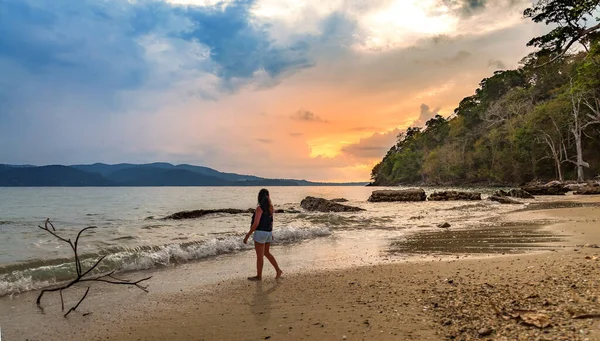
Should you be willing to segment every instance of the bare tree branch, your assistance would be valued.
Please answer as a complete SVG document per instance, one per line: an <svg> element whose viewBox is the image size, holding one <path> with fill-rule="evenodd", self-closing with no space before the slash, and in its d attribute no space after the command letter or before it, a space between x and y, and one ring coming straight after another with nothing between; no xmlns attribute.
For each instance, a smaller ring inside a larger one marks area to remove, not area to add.
<svg viewBox="0 0 600 341"><path fill-rule="evenodd" d="M43 310L41 306L41 299L45 293L59 291L61 302L61 308L64 312L64 306L63 291L78 283L87 282L101 282L111 284L125 285L134 286L148 293L147 286L141 285L142 282L149 280L152 276L146 277L135 281L124 279L120 279L113 276L116 270L103 274L97 275L93 277L86 277L105 259L105 255L101 257L88 269L84 272L82 267L81 260L78 253L78 243L81 236L84 231L95 228L95 226L87 227L79 231L74 243L69 239L64 238L58 235L54 226L47 218L43 227L37 225L41 229L46 231L58 239L68 244L71 248L74 254L74 258L77 277L67 283L51 288L43 289L37 298L36 303L39 308ZM65 318L80 305L87 296L90 288L89 286L85 293L75 306L71 307L64 316Z"/></svg>
<svg viewBox="0 0 600 341"><path fill-rule="evenodd" d="M83 296L76 305L69 309L69 311L63 316L65 317L71 313L72 311L76 310L76 309L86 297L90 289L90 287L87 287L87 289L84 295Z"/></svg>
<svg viewBox="0 0 600 341"><path fill-rule="evenodd" d="M540 65L535 66L537 67L541 67L545 66L554 62L560 58L564 57L571 47L574 44L582 38L591 33L599 29L600 29L600 23L596 25L587 29L580 30L578 34L571 38L571 39L564 47L560 52L548 61Z"/></svg>

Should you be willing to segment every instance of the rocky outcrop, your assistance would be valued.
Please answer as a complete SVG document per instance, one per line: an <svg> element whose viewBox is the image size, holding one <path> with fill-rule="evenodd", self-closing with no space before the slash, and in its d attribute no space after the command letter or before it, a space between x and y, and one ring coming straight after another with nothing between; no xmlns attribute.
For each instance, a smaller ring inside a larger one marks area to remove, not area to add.
<svg viewBox="0 0 600 341"><path fill-rule="evenodd" d="M517 201L506 196L499 196L493 195L488 198L489 200L501 203L502 204L522 204L521 202Z"/></svg>
<svg viewBox="0 0 600 341"><path fill-rule="evenodd" d="M193 219L202 217L209 214L223 213L230 214L239 214L254 213L255 209L250 208L245 210L241 209L228 209L201 210L183 211L175 213L161 219L165 220L172 219L172 220ZM289 213L301 213L300 211L292 209L274 209L274 213L278 214ZM145 219L150 221L154 217L149 217Z"/></svg>
<svg viewBox="0 0 600 341"><path fill-rule="evenodd" d="M429 196L428 200L433 201L447 201L468 200L481 200L481 193L471 192L447 191L443 191L441 192L434 192Z"/></svg>
<svg viewBox="0 0 600 341"><path fill-rule="evenodd" d="M362 208L344 205L322 198L318 198L309 196L301 201L301 207L308 211L329 212L350 212L365 211Z"/></svg>
<svg viewBox="0 0 600 341"><path fill-rule="evenodd" d="M568 187L567 187L562 183L558 181L553 181L546 184L538 185L530 185L521 187L521 189L533 195L563 195L570 191Z"/></svg>
<svg viewBox="0 0 600 341"><path fill-rule="evenodd" d="M566 183L565 186L567 188L571 191L577 191L581 189L581 188L588 187L588 184L586 183Z"/></svg>
<svg viewBox="0 0 600 341"><path fill-rule="evenodd" d="M522 189L511 189L511 190L507 192L503 190L498 190L492 195L502 197L508 197L508 196L516 198L529 199L534 199L534 196L532 195L528 192Z"/></svg>
<svg viewBox="0 0 600 341"><path fill-rule="evenodd" d="M512 197L526 199L534 199L535 197L531 194L528 192L522 189L512 189L509 191L509 195Z"/></svg>
<svg viewBox="0 0 600 341"><path fill-rule="evenodd" d="M232 214L236 214L253 213L255 209L248 209L244 210L240 209L216 209L214 210L203 210L183 211L175 213L164 218L165 220L170 219L176 220L187 219L191 219L198 218L204 216L208 214L223 213Z"/></svg>
<svg viewBox="0 0 600 341"><path fill-rule="evenodd" d="M582 195L599 195L600 193L600 186L585 186L587 187L582 187L578 190L573 194Z"/></svg>
<svg viewBox="0 0 600 341"><path fill-rule="evenodd" d="M343 202L348 202L349 200L345 198L333 198L335 199L331 199L330 201L338 203Z"/></svg>
<svg viewBox="0 0 600 341"><path fill-rule="evenodd" d="M493 196L503 197L510 196L509 192L507 192L503 190L499 190L495 191L492 195Z"/></svg>
<svg viewBox="0 0 600 341"><path fill-rule="evenodd" d="M371 195L368 200L370 202L395 202L418 201L426 201L426 195L424 189L408 189L406 190L381 190L373 191Z"/></svg>

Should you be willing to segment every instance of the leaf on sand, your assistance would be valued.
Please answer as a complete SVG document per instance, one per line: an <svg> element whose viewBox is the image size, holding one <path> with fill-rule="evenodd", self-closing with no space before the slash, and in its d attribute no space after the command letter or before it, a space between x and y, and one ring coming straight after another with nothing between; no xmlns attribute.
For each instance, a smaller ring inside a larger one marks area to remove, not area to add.
<svg viewBox="0 0 600 341"><path fill-rule="evenodd" d="M520 319L526 324L535 326L539 328L545 328L549 326L550 324L550 319L548 315L541 313L525 313L520 315Z"/></svg>

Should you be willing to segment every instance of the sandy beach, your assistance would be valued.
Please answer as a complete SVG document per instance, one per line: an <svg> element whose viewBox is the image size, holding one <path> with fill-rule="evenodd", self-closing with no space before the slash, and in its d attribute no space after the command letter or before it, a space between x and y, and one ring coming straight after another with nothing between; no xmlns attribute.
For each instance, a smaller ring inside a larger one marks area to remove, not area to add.
<svg viewBox="0 0 600 341"><path fill-rule="evenodd" d="M251 274L254 258L247 252L240 268L238 256L222 260L219 264L208 262L191 263L172 269L154 271L149 294L133 288L120 288L98 285L75 313L64 319L60 313L60 300L51 294L44 298L44 314L35 305L36 291L0 299L0 324L3 340L262 340L266 339L387 340L600 340L600 251L595 244L600 244L600 198L567 196L556 200L564 203L518 211L508 215L502 220L511 223L497 228L506 230L514 229L512 235L523 237L494 241L489 231L479 235L483 244L496 243L522 244L528 253L508 253L501 246L494 252L470 252L455 245L471 245L478 232L458 234L453 247L446 250L433 248L424 254L408 257L365 255L373 258L373 265L315 270L303 269L287 271L281 281L275 281L273 269L266 267L265 281L256 283L245 280L245 274ZM446 232L440 229L407 240L422 245ZM218 281L204 281L199 277L200 269L222 275ZM65 301L75 303L86 288L78 288ZM310 252L310 247L298 247L298 252ZM142 272L129 275L135 277L147 274Z"/></svg>

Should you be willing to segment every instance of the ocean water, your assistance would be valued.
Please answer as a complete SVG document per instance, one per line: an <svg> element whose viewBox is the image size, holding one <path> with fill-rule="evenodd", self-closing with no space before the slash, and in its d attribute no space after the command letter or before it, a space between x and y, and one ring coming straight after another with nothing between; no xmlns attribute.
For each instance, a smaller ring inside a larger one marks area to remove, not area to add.
<svg viewBox="0 0 600 341"><path fill-rule="evenodd" d="M37 227L48 218L52 221L59 235L74 240L79 230L88 226L97 226L81 235L78 251L86 268L102 255L106 256L98 270L102 272L115 269L120 272L163 267L251 249L253 244L243 244L242 240L250 225L251 214L212 214L197 219L177 220L161 219L175 212L187 210L232 208L243 209L254 208L259 188L247 187L142 187L128 188L118 187L96 188L0 188L0 296L36 289L72 278L75 273L70 246ZM486 201L425 202L413 203L368 203L367 199L373 190L382 188L349 187L275 187L269 188L275 208L300 211L299 213L283 213L274 215L274 245L292 245L316 238L336 238L342 240L347 236L380 240L385 246L406 233L434 228L440 223L449 222L455 228L467 228L477 226L493 226L496 218L518 207ZM306 212L300 208L300 201L308 195L326 198L345 198L349 200L346 204L361 207L367 211L353 213L324 213ZM486 197L493 189L477 189ZM426 190L427 194L442 188Z"/></svg>

